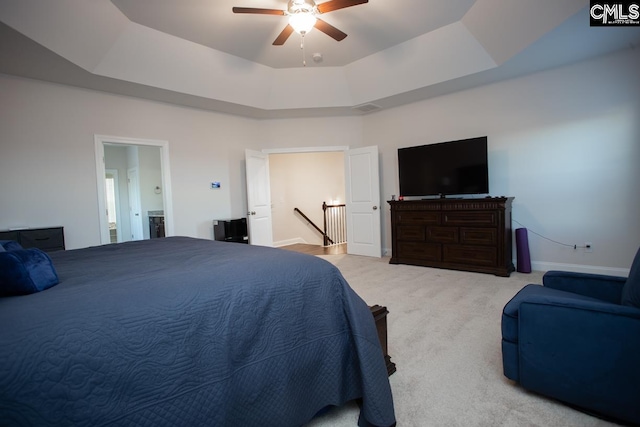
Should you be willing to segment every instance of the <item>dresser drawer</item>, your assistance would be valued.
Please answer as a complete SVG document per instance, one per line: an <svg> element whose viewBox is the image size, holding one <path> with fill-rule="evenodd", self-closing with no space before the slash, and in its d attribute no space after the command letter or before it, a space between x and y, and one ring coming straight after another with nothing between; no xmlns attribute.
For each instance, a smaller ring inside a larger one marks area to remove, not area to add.
<svg viewBox="0 0 640 427"><path fill-rule="evenodd" d="M18 235L18 231L4 231L0 232L0 240L8 240L17 241L19 240Z"/></svg>
<svg viewBox="0 0 640 427"><path fill-rule="evenodd" d="M461 227L460 230L460 243L464 244L473 245L496 245L497 241L497 228L471 228Z"/></svg>
<svg viewBox="0 0 640 427"><path fill-rule="evenodd" d="M397 235L397 239L404 241L425 241L425 226L409 226L401 225L396 227Z"/></svg>
<svg viewBox="0 0 640 427"><path fill-rule="evenodd" d="M495 211L458 211L454 212L449 212L443 213L442 224L452 226L466 226L475 227L479 226L494 227L498 226L498 213Z"/></svg>
<svg viewBox="0 0 640 427"><path fill-rule="evenodd" d="M441 214L439 212L421 211L401 211L397 213L397 222L404 224L419 224L440 225L440 218Z"/></svg>
<svg viewBox="0 0 640 427"><path fill-rule="evenodd" d="M28 230L21 230L19 234L20 238L19 243L24 248L36 248L46 251L65 250L63 228L59 228L34 229Z"/></svg>
<svg viewBox="0 0 640 427"><path fill-rule="evenodd" d="M437 243L458 243L459 239L459 229L456 227L427 227L427 241Z"/></svg>
<svg viewBox="0 0 640 427"><path fill-rule="evenodd" d="M397 246L398 252L397 257L402 258L417 259L427 261L442 261L441 244L433 244L413 242L397 242Z"/></svg>
<svg viewBox="0 0 640 427"><path fill-rule="evenodd" d="M497 265L497 251L495 247L472 246L462 245L443 245L443 262L450 263L471 265L492 267Z"/></svg>

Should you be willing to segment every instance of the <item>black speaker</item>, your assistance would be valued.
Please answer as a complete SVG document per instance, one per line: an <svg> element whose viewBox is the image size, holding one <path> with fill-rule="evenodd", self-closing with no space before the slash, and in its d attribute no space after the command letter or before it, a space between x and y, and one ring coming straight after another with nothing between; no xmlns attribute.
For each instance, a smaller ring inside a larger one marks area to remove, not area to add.
<svg viewBox="0 0 640 427"><path fill-rule="evenodd" d="M248 235L246 218L238 218L240 219L220 220L213 220L214 240L221 241L243 243L248 243Z"/></svg>

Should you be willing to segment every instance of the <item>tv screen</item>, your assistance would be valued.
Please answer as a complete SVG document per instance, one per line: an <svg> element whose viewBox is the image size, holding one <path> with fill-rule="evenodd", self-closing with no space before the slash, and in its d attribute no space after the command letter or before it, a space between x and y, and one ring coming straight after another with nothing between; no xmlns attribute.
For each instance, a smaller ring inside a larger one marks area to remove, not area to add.
<svg viewBox="0 0 640 427"><path fill-rule="evenodd" d="M398 160L400 195L404 196L465 195L489 194L487 151L487 136L460 140L398 149Z"/></svg>

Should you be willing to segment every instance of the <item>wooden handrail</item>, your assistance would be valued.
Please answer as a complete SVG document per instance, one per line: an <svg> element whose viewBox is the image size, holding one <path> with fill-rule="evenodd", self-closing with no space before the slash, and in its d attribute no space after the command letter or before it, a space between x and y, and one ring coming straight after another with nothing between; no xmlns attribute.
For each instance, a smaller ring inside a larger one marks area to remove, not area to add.
<svg viewBox="0 0 640 427"><path fill-rule="evenodd" d="M298 213L310 224L320 233L321 233L325 240L325 242L328 241L333 244L333 240L330 239L325 232L321 229L309 218L301 211L297 208L294 208L294 212Z"/></svg>

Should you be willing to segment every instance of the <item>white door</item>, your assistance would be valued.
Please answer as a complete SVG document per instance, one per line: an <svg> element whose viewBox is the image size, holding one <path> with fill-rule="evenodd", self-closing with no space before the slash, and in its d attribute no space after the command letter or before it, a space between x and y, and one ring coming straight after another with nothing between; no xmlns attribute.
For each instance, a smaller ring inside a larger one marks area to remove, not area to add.
<svg viewBox="0 0 640 427"><path fill-rule="evenodd" d="M268 155L261 152L245 149L248 213L247 212L248 221L249 243L253 245L266 246L273 247L272 220L270 189L269 166L269 160Z"/></svg>
<svg viewBox="0 0 640 427"><path fill-rule="evenodd" d="M347 254L381 257L381 216L379 178L378 151L378 146L373 146L345 151L345 169L347 225Z"/></svg>
<svg viewBox="0 0 640 427"><path fill-rule="evenodd" d="M143 234L141 210L141 204L139 183L138 168L132 168L127 170L128 186L130 208L130 212L131 234L132 232L131 240L143 240L144 236Z"/></svg>

